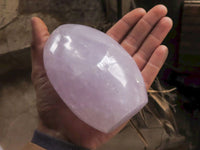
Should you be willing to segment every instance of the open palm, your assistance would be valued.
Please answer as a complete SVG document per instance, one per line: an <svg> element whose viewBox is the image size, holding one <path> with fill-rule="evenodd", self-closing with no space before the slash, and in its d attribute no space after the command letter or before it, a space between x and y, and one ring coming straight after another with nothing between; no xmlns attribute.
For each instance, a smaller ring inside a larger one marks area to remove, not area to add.
<svg viewBox="0 0 200 150"><path fill-rule="evenodd" d="M46 74L43 62L43 48L49 36L48 29L41 19L34 17L32 20L32 29L33 40L31 54L32 52L32 80L36 91L37 99L37 106L40 118L40 123L38 127L40 131L62 139L70 141L75 144L91 149L94 149L107 141L119 132L126 124L125 122L122 126L111 133L106 134L96 130L86 124L77 118L63 102L58 95L52 86ZM166 17L167 9L162 5L157 5L147 13L141 8L136 9L127 14L112 27L107 33L110 36L115 40L120 43L123 48L131 55L136 62L142 74L147 89L149 88L154 80L165 61L168 53L167 47L163 45L160 45L172 27L172 22L170 18Z"/></svg>

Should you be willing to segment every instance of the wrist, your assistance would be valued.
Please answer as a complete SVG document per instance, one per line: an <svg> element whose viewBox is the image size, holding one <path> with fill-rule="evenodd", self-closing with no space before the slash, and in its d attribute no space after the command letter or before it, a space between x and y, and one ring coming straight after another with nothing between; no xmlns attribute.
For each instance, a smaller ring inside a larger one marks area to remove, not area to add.
<svg viewBox="0 0 200 150"><path fill-rule="evenodd" d="M34 147L32 146L37 147L34 149L43 150L89 150L82 147L78 146L66 141L60 140L58 139L43 133L37 130L34 133L33 137L30 144L27 146L32 147ZM26 148L29 149L31 148Z"/></svg>
<svg viewBox="0 0 200 150"><path fill-rule="evenodd" d="M43 134L59 141L65 142L71 145L71 147L74 147L78 150L78 149L83 150L89 150L90 148L90 146L84 145L77 144L79 145L77 145L72 142L64 136L62 135L64 134L60 134L62 133L54 129L51 129L45 126L42 122L43 121L39 121L38 128L37 126L36 133L37 131Z"/></svg>
<svg viewBox="0 0 200 150"><path fill-rule="evenodd" d="M68 139L63 136L60 132L53 129L51 129L45 126L42 122L43 121L39 121L39 123L37 129L38 131L52 137L57 139L60 140L64 141L68 141Z"/></svg>

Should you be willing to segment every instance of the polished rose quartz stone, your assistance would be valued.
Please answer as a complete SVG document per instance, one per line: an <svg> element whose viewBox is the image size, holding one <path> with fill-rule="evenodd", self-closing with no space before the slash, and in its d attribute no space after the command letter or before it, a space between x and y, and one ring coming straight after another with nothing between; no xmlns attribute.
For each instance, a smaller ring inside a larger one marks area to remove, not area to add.
<svg viewBox="0 0 200 150"><path fill-rule="evenodd" d="M104 33L93 28L81 25L67 24L59 27L52 33L47 42L44 49L44 64L49 79L56 91L64 102L78 118L97 130L107 133L112 131L134 116L137 112L141 110L148 100L144 82L140 72L135 62L129 54L114 40Z"/></svg>

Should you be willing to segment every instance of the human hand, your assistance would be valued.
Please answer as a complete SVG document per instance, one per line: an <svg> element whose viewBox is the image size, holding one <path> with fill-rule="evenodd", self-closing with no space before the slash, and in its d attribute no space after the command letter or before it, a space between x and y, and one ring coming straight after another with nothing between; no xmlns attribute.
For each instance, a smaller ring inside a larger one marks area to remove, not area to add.
<svg viewBox="0 0 200 150"><path fill-rule="evenodd" d="M119 132L126 124L126 123L111 133L105 134L89 126L76 117L60 98L52 86L46 74L43 62L43 48L49 36L48 30L45 24L38 18L34 17L32 20L32 29L33 40L31 53L32 59L32 79L35 89L37 97L37 106L40 118L40 123L37 130L58 138L70 141L75 144L91 149L94 149L107 141ZM150 87L155 78L166 59L168 52L167 47L160 45L163 40L172 27L172 21L167 16L166 18L167 10L163 5L159 5L152 8L147 14L144 9L139 8L132 11L126 15L111 28L107 33L110 36L122 45L127 52L133 57L141 71L147 89Z"/></svg>

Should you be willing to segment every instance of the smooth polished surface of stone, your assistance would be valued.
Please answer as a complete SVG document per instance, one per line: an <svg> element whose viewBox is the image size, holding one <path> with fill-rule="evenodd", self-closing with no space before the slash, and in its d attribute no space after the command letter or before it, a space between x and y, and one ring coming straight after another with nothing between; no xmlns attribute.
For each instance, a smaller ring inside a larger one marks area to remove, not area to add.
<svg viewBox="0 0 200 150"><path fill-rule="evenodd" d="M59 27L52 33L47 42L44 49L44 63L48 78L59 95L65 103L78 118L94 128L105 133L110 132L118 127L123 123L128 120L139 111L141 110L148 100L144 82L140 72L135 62L129 54L114 40L104 33L93 28L81 25L67 24Z"/></svg>

